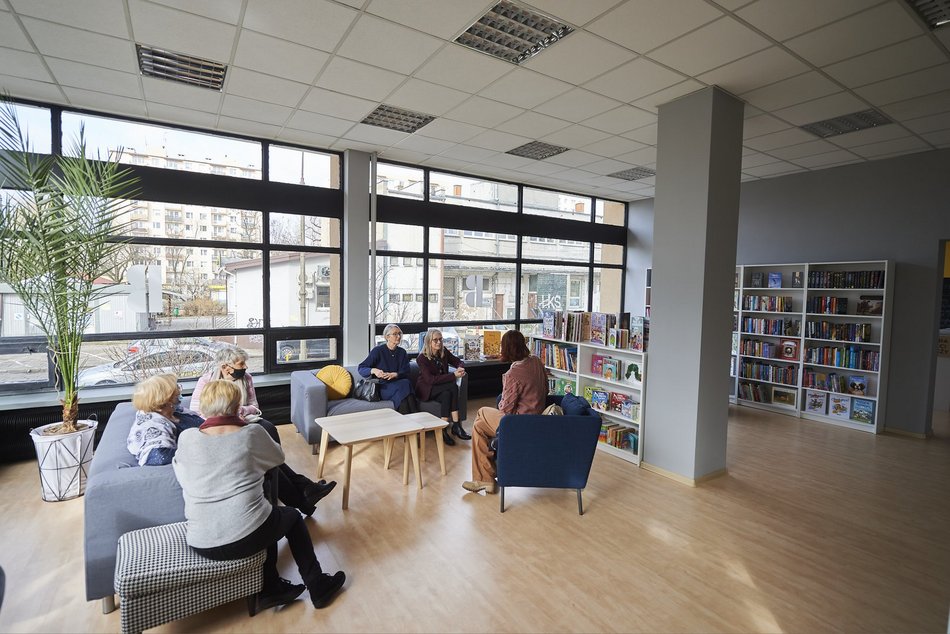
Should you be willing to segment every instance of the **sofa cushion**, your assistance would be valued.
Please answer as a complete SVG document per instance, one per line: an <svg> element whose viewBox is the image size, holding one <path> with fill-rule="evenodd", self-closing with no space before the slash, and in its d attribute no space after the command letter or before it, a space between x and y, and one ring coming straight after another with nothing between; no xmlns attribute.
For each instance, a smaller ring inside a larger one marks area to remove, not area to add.
<svg viewBox="0 0 950 634"><path fill-rule="evenodd" d="M327 416L337 415L388 408L393 410L393 401L385 400L374 402L369 402L351 398L345 398L345 399L329 402L327 406Z"/></svg>
<svg viewBox="0 0 950 634"><path fill-rule="evenodd" d="M316 373L316 377L322 381L327 387L327 396L328 400L337 400L346 398L350 393L353 386L351 374L346 369L339 365L329 365L322 368Z"/></svg>

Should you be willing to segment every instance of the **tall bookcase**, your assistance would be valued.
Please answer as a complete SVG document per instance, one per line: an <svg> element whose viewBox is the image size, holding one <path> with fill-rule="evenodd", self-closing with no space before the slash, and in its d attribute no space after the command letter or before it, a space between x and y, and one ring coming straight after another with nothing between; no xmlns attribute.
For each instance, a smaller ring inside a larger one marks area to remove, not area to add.
<svg viewBox="0 0 950 634"><path fill-rule="evenodd" d="M888 261L858 261L739 266L738 319L739 328L737 372L735 391L737 403L874 433L881 431L885 403L890 324L889 312L893 283L893 265Z"/></svg>
<svg viewBox="0 0 950 634"><path fill-rule="evenodd" d="M532 337L531 351L541 357L549 374L549 383L561 379L573 380L576 395L584 396L586 387L608 395L606 410L598 409L605 428L596 447L601 451L638 465L641 460L643 448L643 422L647 354L643 352L594 344L587 342L573 342L536 335ZM625 396L632 405L629 412L617 411L611 407L609 397L611 393ZM574 359L568 362L572 370L562 369L560 359ZM604 371L604 360L611 366L611 371Z"/></svg>

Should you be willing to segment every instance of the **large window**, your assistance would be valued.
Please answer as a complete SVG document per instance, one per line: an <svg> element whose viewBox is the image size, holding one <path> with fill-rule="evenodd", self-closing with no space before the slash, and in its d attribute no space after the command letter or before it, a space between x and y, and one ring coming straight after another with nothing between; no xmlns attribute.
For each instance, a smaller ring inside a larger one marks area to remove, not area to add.
<svg viewBox="0 0 950 634"><path fill-rule="evenodd" d="M511 212L518 212L518 189L516 185L483 179L438 172L430 172L430 180L429 191L431 201L449 204L490 209Z"/></svg>

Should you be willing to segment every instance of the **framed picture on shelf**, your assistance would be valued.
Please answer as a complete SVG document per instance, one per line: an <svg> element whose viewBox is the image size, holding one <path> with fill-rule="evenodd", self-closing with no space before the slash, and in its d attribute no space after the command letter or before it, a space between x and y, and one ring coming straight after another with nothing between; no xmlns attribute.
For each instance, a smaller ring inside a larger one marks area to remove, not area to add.
<svg viewBox="0 0 950 634"><path fill-rule="evenodd" d="M750 288L764 288L764 273L760 272L752 272L750 279Z"/></svg>
<svg viewBox="0 0 950 634"><path fill-rule="evenodd" d="M850 420L860 423L869 425L873 425L874 421L874 409L875 405L874 401L855 397L852 401Z"/></svg>
<svg viewBox="0 0 950 634"><path fill-rule="evenodd" d="M769 272L768 277L768 288L782 288L782 272Z"/></svg>
<svg viewBox="0 0 950 634"><path fill-rule="evenodd" d="M828 410L827 415L832 418L836 418L845 420L849 420L850 416L850 407L851 399L849 396L837 394L828 394Z"/></svg>
<svg viewBox="0 0 950 634"><path fill-rule="evenodd" d="M856 314L860 315L879 316L883 314L883 296L879 295L861 295L857 304Z"/></svg>
<svg viewBox="0 0 950 634"><path fill-rule="evenodd" d="M792 274L792 288L803 288L803 271L794 271Z"/></svg>
<svg viewBox="0 0 950 634"><path fill-rule="evenodd" d="M775 405L792 409L796 409L797 405L797 389L783 388L784 387L772 386L772 403Z"/></svg>
<svg viewBox="0 0 950 634"><path fill-rule="evenodd" d="M807 413L811 413L825 415L827 410L827 393L813 390L807 390L805 400L804 411Z"/></svg>
<svg viewBox="0 0 950 634"><path fill-rule="evenodd" d="M861 375L849 375L848 377L847 390L849 394L862 396L867 395L868 389L866 376Z"/></svg>
<svg viewBox="0 0 950 634"><path fill-rule="evenodd" d="M782 340L779 347L778 352L779 358L789 360L798 360L799 356L799 340Z"/></svg>

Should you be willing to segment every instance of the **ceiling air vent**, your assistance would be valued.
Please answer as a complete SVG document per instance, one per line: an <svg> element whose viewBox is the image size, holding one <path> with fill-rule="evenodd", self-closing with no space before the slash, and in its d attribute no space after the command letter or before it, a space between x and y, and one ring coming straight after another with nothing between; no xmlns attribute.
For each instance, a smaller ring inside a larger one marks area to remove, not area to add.
<svg viewBox="0 0 950 634"><path fill-rule="evenodd" d="M520 64L574 31L572 27L532 10L525 9L507 0L498 3L468 29L456 38L457 43L494 56L514 64Z"/></svg>
<svg viewBox="0 0 950 634"><path fill-rule="evenodd" d="M506 152L508 154L537 160L541 160L563 153L570 148L557 146L537 141L533 141L515 148Z"/></svg>
<svg viewBox="0 0 950 634"><path fill-rule="evenodd" d="M382 104L363 119L362 123L408 133L413 133L434 120L434 116L415 112L383 104Z"/></svg>
<svg viewBox="0 0 950 634"><path fill-rule="evenodd" d="M639 180L650 177L655 176L656 172L652 169L640 167L633 168L609 174L606 176L632 181Z"/></svg>
<svg viewBox="0 0 950 634"><path fill-rule="evenodd" d="M894 122L883 114L875 110L871 109L799 126L801 129L821 138L826 138L876 127Z"/></svg>
<svg viewBox="0 0 950 634"><path fill-rule="evenodd" d="M140 69L143 75L175 81L195 86L203 87L218 91L222 89L227 67L223 64L197 57L136 44L137 54Z"/></svg>
<svg viewBox="0 0 950 634"><path fill-rule="evenodd" d="M935 29L945 24L950 23L950 0L906 0L912 9L920 16L931 30Z"/></svg>

